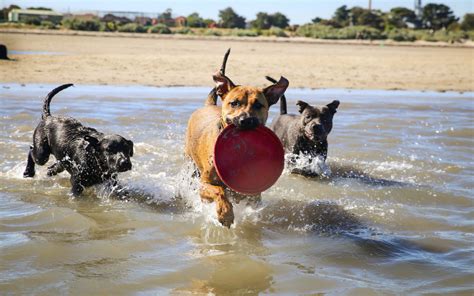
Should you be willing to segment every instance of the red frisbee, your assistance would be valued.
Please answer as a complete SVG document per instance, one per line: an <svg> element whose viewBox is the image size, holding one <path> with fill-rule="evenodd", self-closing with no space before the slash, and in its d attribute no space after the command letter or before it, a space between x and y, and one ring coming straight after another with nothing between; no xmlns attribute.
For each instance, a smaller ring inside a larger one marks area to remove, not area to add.
<svg viewBox="0 0 474 296"><path fill-rule="evenodd" d="M221 179L228 187L237 192L248 195L254 195L262 192L269 188L277 181L283 170L284 166L284 152L283 147L278 137L268 128L262 125L255 129L247 130L241 130L233 125L228 125L220 134L216 141L214 149L214 164L218 174Z"/></svg>

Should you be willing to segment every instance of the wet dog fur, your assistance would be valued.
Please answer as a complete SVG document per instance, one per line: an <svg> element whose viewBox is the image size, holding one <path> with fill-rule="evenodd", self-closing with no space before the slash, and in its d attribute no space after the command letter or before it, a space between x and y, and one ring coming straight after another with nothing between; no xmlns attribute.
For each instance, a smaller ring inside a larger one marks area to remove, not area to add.
<svg viewBox="0 0 474 296"><path fill-rule="evenodd" d="M303 101L297 101L299 115L293 114L287 114L286 99L284 95L280 98L280 115L273 120L270 127L280 139L284 147L286 153L290 153L298 157L298 155L303 155L312 161L319 157L326 161L328 150L328 143L327 138L332 129L334 116L340 103L337 99L328 104L323 106L312 106ZM311 177L317 176L317 173L306 170L299 169L295 169L291 172ZM275 82L273 78L267 76L268 81ZM295 161L295 159L290 159L290 161Z"/></svg>
<svg viewBox="0 0 474 296"><path fill-rule="evenodd" d="M58 160L48 168L47 175L52 176L65 170L69 172L73 195L78 196L83 192L84 188L101 183L108 180L115 181L118 173L130 170L132 166L130 159L133 155L133 142L118 135L106 135L93 128L83 126L78 120L70 117L52 116L50 112L50 102L56 94L73 84L65 84L54 89L45 97L42 118L35 130L33 136L33 143L28 154L27 164L23 176L32 178L35 174L35 164L40 165L46 164L51 154Z"/></svg>
<svg viewBox="0 0 474 296"><path fill-rule="evenodd" d="M222 129L231 123L241 129L252 129L265 124L268 117L269 107L277 102L287 88L289 83L287 79L283 77L277 82L265 88L235 85L225 74L225 65L229 50L225 56L222 68L213 77L215 87L208 96L204 107L197 110L191 115L187 125L185 152L195 163L199 171L201 185L200 190L200 196L203 201L215 202L219 222L226 227L230 227L234 220L233 206L226 193L226 187L217 174L213 161L213 154L215 142ZM217 96L222 98L222 107L216 104ZM259 199L260 195L251 198Z"/></svg>

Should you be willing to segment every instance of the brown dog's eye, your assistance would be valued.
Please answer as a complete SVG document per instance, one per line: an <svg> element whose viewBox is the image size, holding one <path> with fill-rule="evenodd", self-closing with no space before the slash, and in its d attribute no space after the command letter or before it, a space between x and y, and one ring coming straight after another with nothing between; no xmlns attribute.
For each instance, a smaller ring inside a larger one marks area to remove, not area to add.
<svg viewBox="0 0 474 296"><path fill-rule="evenodd" d="M253 108L257 109L258 110L262 108L263 107L263 103L262 105L261 103L257 101L253 106Z"/></svg>
<svg viewBox="0 0 474 296"><path fill-rule="evenodd" d="M236 108L234 107L239 107L240 106L240 102L238 101L233 101L231 102L230 103L231 107Z"/></svg>

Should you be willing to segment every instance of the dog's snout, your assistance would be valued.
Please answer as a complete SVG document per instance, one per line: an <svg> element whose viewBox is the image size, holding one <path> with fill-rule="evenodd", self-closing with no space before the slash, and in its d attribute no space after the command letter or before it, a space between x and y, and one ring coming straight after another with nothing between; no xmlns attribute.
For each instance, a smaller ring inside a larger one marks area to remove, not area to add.
<svg viewBox="0 0 474 296"><path fill-rule="evenodd" d="M119 171L122 172L126 171L131 170L132 166L131 161L127 159L123 158L120 158L117 165Z"/></svg>
<svg viewBox="0 0 474 296"><path fill-rule="evenodd" d="M256 128L259 124L259 122L258 118L254 117L246 117L244 118L239 118L238 123L238 127L242 129L252 129Z"/></svg>
<svg viewBox="0 0 474 296"><path fill-rule="evenodd" d="M313 127L313 130L316 135L324 135L325 133L325 129L323 125L319 124L315 124Z"/></svg>

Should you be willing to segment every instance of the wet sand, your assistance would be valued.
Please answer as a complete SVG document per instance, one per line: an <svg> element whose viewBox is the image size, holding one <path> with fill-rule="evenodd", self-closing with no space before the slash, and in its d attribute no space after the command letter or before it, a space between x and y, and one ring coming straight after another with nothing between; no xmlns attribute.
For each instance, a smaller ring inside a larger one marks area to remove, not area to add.
<svg viewBox="0 0 474 296"><path fill-rule="evenodd" d="M95 36L45 35L0 32L0 43L6 44L11 52L10 57L16 61L0 61L0 82L37 83L59 83L127 85L174 86L212 86L211 76L219 67L226 48L232 47L227 73L236 83L262 86L266 84L265 75L277 76L282 75L289 79L292 87L324 88L383 89L437 90L470 91L474 89L474 77L473 48L393 46L358 44L333 44L302 42L262 42L258 40L213 39L135 38L131 35L100 34Z"/></svg>

